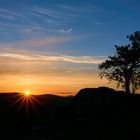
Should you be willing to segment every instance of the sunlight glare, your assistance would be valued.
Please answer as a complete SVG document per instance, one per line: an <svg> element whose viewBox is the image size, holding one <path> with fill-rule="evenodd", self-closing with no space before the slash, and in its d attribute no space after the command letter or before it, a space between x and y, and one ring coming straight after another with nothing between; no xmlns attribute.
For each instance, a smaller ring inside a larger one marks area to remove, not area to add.
<svg viewBox="0 0 140 140"><path fill-rule="evenodd" d="M30 91L25 91L24 95L25 94L27 96L29 96L31 94Z"/></svg>

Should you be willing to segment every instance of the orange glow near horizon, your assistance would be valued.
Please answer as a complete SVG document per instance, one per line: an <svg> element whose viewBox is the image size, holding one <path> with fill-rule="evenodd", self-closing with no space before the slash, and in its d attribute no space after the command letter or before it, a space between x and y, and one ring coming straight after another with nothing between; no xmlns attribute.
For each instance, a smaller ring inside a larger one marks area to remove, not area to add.
<svg viewBox="0 0 140 140"><path fill-rule="evenodd" d="M75 74L75 72L72 76L71 74L67 75L60 75L56 73L49 75L33 75L35 74L30 75L24 74L6 75L2 75L0 81L0 93L9 92L17 92L22 93L27 96L43 94L52 94L64 96L77 94L78 91L83 88L95 88L101 86L105 86L116 89L116 84L113 83L109 84L108 85L108 81L105 79L101 79L99 78L97 73L82 73L78 72L78 74Z"/></svg>
<svg viewBox="0 0 140 140"><path fill-rule="evenodd" d="M31 94L32 93L28 90L23 93L27 96L30 96Z"/></svg>
<svg viewBox="0 0 140 140"><path fill-rule="evenodd" d="M58 94L63 96L70 95L75 95L81 88L92 87L104 86L108 86L104 80L100 80L97 74L93 73L81 73L78 71L79 72L72 74L74 75L69 74L69 75L62 74L52 73L48 75L41 75L29 74L31 75L24 74L6 75L1 76L4 77L0 79L0 88L0 92L18 92L26 94L26 95L30 93L31 95L38 94L48 94L46 93L53 94ZM1 79L5 79L3 80L1 80Z"/></svg>
<svg viewBox="0 0 140 140"><path fill-rule="evenodd" d="M99 79L100 78L96 75L92 74L87 74L82 76L82 73L81 75L75 76L68 75L68 76L63 75L63 76L59 75L55 76L47 76L29 75L13 75L15 76L11 75L5 76L3 79L5 80L0 80L0 84L1 88L0 87L0 92L17 92L25 94L26 96L30 95L45 94L49 93L50 94L56 94L64 96L77 94L78 91L83 88L89 88L103 86L109 86L111 85L107 84L107 81Z"/></svg>

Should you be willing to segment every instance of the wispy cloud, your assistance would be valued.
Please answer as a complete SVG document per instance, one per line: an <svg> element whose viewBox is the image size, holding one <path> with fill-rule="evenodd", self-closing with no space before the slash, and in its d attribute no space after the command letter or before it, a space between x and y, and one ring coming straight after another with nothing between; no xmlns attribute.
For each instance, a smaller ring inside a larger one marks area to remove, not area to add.
<svg viewBox="0 0 140 140"><path fill-rule="evenodd" d="M58 32L66 34L70 34L72 32L72 28L71 28L67 30L63 29L55 30Z"/></svg>
<svg viewBox="0 0 140 140"><path fill-rule="evenodd" d="M12 52L1 52L0 54L0 58L15 59L19 61L19 60L33 62L51 62L49 63L58 62L66 62L71 63L88 64L98 64L104 61L105 59L105 57L97 56L78 56L62 55L51 55L42 53L34 52L21 51L17 53L16 50L14 53L14 51Z"/></svg>
<svg viewBox="0 0 140 140"><path fill-rule="evenodd" d="M58 4L57 5L60 9L61 10L65 11L66 13L66 11L71 13L72 15L72 13L79 14L81 12L88 13L92 13L94 11L95 13L95 9L96 11L98 7L94 5L84 4L85 5L82 4L77 6L75 5L76 6L73 5L69 6L71 5Z"/></svg>
<svg viewBox="0 0 140 140"><path fill-rule="evenodd" d="M5 34L5 35L9 35L18 34L21 36L26 36L31 33L39 32L46 33L53 33L66 34L70 34L71 32L71 27L69 26L67 26L68 19L72 19L67 15L66 17L66 13L64 13L60 11L56 8L55 10L47 7L48 8L38 7L30 7L32 9L29 9L29 7L24 7L18 13L17 11L15 12L12 10L1 8L0 9L0 17L2 20L2 22L0 24L0 29L1 27L4 31L6 33L10 32L10 34Z"/></svg>
<svg viewBox="0 0 140 140"><path fill-rule="evenodd" d="M60 44L74 39L74 37L69 37L71 36L67 37L64 37L64 36L62 37L55 37L41 38L25 40L19 41L8 43L2 43L0 44L0 48L16 47L28 46L33 47L47 46L50 45Z"/></svg>
<svg viewBox="0 0 140 140"><path fill-rule="evenodd" d="M23 9L17 9L13 10L13 9L0 8L0 18L2 18L2 22L0 24L0 28L3 28L5 33L9 33L3 35L11 37L14 35L16 36L17 35L23 37L27 37L32 34L37 33L47 34L51 33L56 34L71 34L73 30L74 29L72 25L78 21L76 20L80 17L93 12L94 8L88 5L84 5L74 6L59 4L53 4L55 5L47 6L37 6L37 5L33 7L25 5L21 8ZM81 12L86 14L84 14L82 15Z"/></svg>
<svg viewBox="0 0 140 140"><path fill-rule="evenodd" d="M0 16L4 18L13 19L17 17L20 18L24 18L25 16L21 14L13 12L13 11L1 8L0 9L0 14L1 12Z"/></svg>
<svg viewBox="0 0 140 140"><path fill-rule="evenodd" d="M48 16L54 18L61 18L60 14L58 14L60 13L53 10L42 8L35 8L31 10L33 11L32 12L36 13L34 14L40 14L38 15L42 14L40 15Z"/></svg>
<svg viewBox="0 0 140 140"><path fill-rule="evenodd" d="M40 20L41 20L46 24L48 28L45 28L41 25L39 25L39 31L40 29L42 30L43 28L43 31L51 32L55 33L66 34L70 34L72 31L72 27L71 27L66 24L70 24L73 20L73 15L74 15L76 14L72 14L71 11L65 11L61 9L56 6L55 11L54 8L50 8L36 7L32 9L31 10L31 14L35 16L36 17L40 18ZM36 26L36 27L38 31L38 26Z"/></svg>
<svg viewBox="0 0 140 140"><path fill-rule="evenodd" d="M10 9L6 8L0 8L0 19L2 19L1 23L0 24L0 28L4 28L4 30L5 34L2 35L11 38L14 36L15 38L20 36L22 38L27 38L32 35L36 33L43 34L71 34L75 32L73 32L76 28L77 24L80 24L78 19L85 19L88 17L92 24L94 17L93 18L89 18L90 16L94 16L94 14L99 13L102 11L104 12L102 8L95 4L88 4L84 2L78 5L76 4L69 4L69 1L67 4L57 3L57 2L52 5L45 5L41 4L37 5L35 4L28 6L25 3L20 10L17 6L15 9L11 8ZM97 25L101 25L101 22L96 21L98 22L94 23Z"/></svg>

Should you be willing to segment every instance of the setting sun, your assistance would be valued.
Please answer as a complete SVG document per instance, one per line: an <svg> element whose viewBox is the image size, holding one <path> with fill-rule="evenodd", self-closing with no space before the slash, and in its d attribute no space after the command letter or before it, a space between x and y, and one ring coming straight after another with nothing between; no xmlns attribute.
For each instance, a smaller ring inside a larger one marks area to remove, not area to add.
<svg viewBox="0 0 140 140"><path fill-rule="evenodd" d="M32 93L30 91L26 91L23 93L27 96L28 96Z"/></svg>

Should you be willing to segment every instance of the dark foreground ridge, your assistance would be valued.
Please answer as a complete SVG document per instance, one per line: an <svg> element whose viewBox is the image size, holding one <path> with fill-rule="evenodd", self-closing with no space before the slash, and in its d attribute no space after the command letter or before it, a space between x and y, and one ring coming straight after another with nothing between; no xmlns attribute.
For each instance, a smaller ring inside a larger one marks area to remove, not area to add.
<svg viewBox="0 0 140 140"><path fill-rule="evenodd" d="M62 97L48 94L44 95L32 96L34 101L32 103L28 100L26 98L22 104L21 95L18 93L6 93L0 94L0 139L9 139L32 140L53 140L57 139L74 140L79 140L83 139L88 140L106 140L110 139L117 140L130 140L139 139L140 123L140 95L127 95L120 91L116 91L112 89L104 87L97 88L87 88L80 90L76 96L72 97Z"/></svg>

